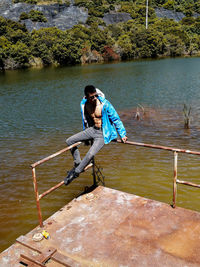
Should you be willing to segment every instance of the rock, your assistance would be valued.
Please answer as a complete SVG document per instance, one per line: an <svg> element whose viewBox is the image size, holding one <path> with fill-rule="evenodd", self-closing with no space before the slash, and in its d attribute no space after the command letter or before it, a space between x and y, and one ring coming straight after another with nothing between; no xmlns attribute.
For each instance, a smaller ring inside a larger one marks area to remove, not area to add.
<svg viewBox="0 0 200 267"><path fill-rule="evenodd" d="M71 6L69 7L62 10L64 11L61 12L53 18L53 22L52 20L54 26L59 28L59 29L63 30L71 28L75 25L79 23L85 23L88 17L88 10L82 7Z"/></svg>
<svg viewBox="0 0 200 267"><path fill-rule="evenodd" d="M62 30L65 30L71 28L79 23L85 24L87 20L88 16L88 10L82 7L74 6L74 0L70 0L70 6L63 4L39 5L35 5L23 3L19 3L13 4L12 0L0 0L0 16L11 20L18 21L22 12L29 13L33 9L42 12L47 19L47 23L41 22L33 22L29 19L20 22L24 23L29 31L31 31L34 29L39 29L43 27L56 27ZM113 24L121 22L125 22L132 19L129 13L121 12L117 12L121 5L115 5L115 11L112 11L109 13L104 14L103 20L107 26L108 25ZM162 8L155 8L156 15L160 18L169 18L174 20L179 21L186 16L181 12L176 12ZM199 17L200 14L195 13L193 17Z"/></svg>
<svg viewBox="0 0 200 267"><path fill-rule="evenodd" d="M43 28L52 27L51 23L47 22L48 23L40 22L34 22L29 19L25 20L23 22L28 30L29 31L31 31L35 29L36 30L40 30L38 29Z"/></svg>
<svg viewBox="0 0 200 267"><path fill-rule="evenodd" d="M29 62L30 66L33 67L42 67L43 65L42 59L40 58L34 57L30 59Z"/></svg>
<svg viewBox="0 0 200 267"><path fill-rule="evenodd" d="M120 60L121 59L122 51L122 49L116 42L112 48L115 53L120 56Z"/></svg>
<svg viewBox="0 0 200 267"><path fill-rule="evenodd" d="M196 13L194 13L193 17L196 18L200 17L200 14Z"/></svg>
<svg viewBox="0 0 200 267"><path fill-rule="evenodd" d="M118 60L116 61L120 60L120 55L115 52L111 47L106 46L105 48L104 46L104 53L102 55L104 59L104 61L109 61Z"/></svg>
<svg viewBox="0 0 200 267"><path fill-rule="evenodd" d="M125 13L124 11L124 13L110 12L111 13L106 13L103 18L103 21L107 24L105 25L115 24L121 22L125 22L132 19L129 13Z"/></svg>
<svg viewBox="0 0 200 267"><path fill-rule="evenodd" d="M21 67L20 63L16 62L15 60L11 58L8 58L4 60L4 65L3 69L6 70L12 70L21 68Z"/></svg>
<svg viewBox="0 0 200 267"><path fill-rule="evenodd" d="M9 10L12 6L13 5L12 0L0 0L0 13L2 13Z"/></svg>
<svg viewBox="0 0 200 267"><path fill-rule="evenodd" d="M104 60L100 53L99 53L95 50L90 51L92 50L88 47L87 47L83 49L81 59L81 63L83 64L92 63L103 62Z"/></svg>
<svg viewBox="0 0 200 267"><path fill-rule="evenodd" d="M32 22L30 19L22 21L26 26L29 31L31 31L34 29L39 29L42 27L56 27L62 30L65 30L71 28L79 23L85 23L88 17L88 10L82 7L77 7L72 5L68 6L65 4L59 5L61 4L43 5L36 5L21 3L12 4L11 0L0 0L0 5L4 6L0 10L0 16L9 19L16 21L20 21L20 16L22 12L29 13L33 9L42 12L47 19L47 23L41 22Z"/></svg>
<svg viewBox="0 0 200 267"><path fill-rule="evenodd" d="M177 12L172 10L168 10L164 8L155 8L155 12L157 17L161 18L165 18L172 19L178 22L178 21L182 20L185 16L184 13L180 12ZM195 14L194 12L193 17L196 18L200 16L200 14L196 13Z"/></svg>
<svg viewBox="0 0 200 267"><path fill-rule="evenodd" d="M165 18L172 19L176 21L178 21L182 20L185 16L182 12L177 12L172 10L168 10L164 8L155 8L155 12L157 17L161 18Z"/></svg>

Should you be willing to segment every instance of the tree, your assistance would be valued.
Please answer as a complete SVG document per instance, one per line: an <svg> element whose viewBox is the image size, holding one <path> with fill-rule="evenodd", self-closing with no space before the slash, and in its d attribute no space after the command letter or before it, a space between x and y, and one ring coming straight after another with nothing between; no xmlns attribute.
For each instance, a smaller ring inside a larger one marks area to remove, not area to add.
<svg viewBox="0 0 200 267"><path fill-rule="evenodd" d="M27 67L28 65L30 55L30 51L28 47L23 43L22 42L18 42L14 45L12 45L5 50L8 58L10 57L14 59L15 61L16 62L23 67Z"/></svg>
<svg viewBox="0 0 200 267"><path fill-rule="evenodd" d="M63 65L67 65L80 63L81 54L80 43L79 43L76 41L68 39L58 44L55 44L52 49L52 51L54 59L55 60L60 64Z"/></svg>
<svg viewBox="0 0 200 267"><path fill-rule="evenodd" d="M179 37L171 34L167 34L165 37L165 45L166 55L171 56L179 56L183 55L184 52L186 48L184 42Z"/></svg>
<svg viewBox="0 0 200 267"><path fill-rule="evenodd" d="M0 46L0 69L4 69L4 63L5 55L4 51Z"/></svg>
<svg viewBox="0 0 200 267"><path fill-rule="evenodd" d="M121 55L122 59L130 59L135 57L136 56L135 52L136 46L134 43L132 43L130 38L129 35L125 34L121 36L120 35L118 42L119 47L120 45L121 51Z"/></svg>
<svg viewBox="0 0 200 267"><path fill-rule="evenodd" d="M30 34L25 32L20 29L14 30L12 28L8 28L7 31L6 35L5 33L6 38L14 44L18 42L19 41L28 45L30 42Z"/></svg>

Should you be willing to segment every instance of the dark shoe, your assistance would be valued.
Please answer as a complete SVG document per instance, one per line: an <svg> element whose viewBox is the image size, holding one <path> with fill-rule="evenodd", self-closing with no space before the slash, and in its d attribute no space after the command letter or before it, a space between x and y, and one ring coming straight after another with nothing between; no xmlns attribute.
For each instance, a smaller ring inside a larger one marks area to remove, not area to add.
<svg viewBox="0 0 200 267"><path fill-rule="evenodd" d="M71 182L73 181L73 179L77 178L79 175L80 174L75 172L75 167L73 168L69 171L67 176L64 180L64 184L67 185Z"/></svg>
<svg viewBox="0 0 200 267"><path fill-rule="evenodd" d="M80 163L74 163L74 168L78 167Z"/></svg>

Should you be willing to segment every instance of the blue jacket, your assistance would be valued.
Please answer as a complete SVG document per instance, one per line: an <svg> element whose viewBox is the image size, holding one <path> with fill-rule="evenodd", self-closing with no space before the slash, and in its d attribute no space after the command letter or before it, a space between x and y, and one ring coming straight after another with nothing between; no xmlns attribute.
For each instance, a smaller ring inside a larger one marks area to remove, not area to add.
<svg viewBox="0 0 200 267"><path fill-rule="evenodd" d="M102 109L102 128L104 139L105 144L107 144L118 136L117 133L118 131L119 136L122 138L126 136L126 131L122 122L119 116L114 108L110 102L103 97L99 96L98 97L103 106ZM83 127L84 131L88 126L88 123L86 118L84 112L85 103L87 102L87 98L83 98L80 105L81 105L81 111L82 117Z"/></svg>

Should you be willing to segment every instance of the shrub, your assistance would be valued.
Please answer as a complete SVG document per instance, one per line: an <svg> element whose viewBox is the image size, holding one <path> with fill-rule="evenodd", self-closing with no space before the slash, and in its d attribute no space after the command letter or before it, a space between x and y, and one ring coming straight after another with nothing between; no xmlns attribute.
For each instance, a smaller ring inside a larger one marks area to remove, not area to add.
<svg viewBox="0 0 200 267"><path fill-rule="evenodd" d="M112 39L109 35L108 32L101 30L93 24L92 26L91 33L91 49L98 50L96 51L101 52L103 51L105 46L110 46L114 43Z"/></svg>
<svg viewBox="0 0 200 267"><path fill-rule="evenodd" d="M63 65L67 65L80 63L81 53L81 48L82 48L79 42L69 38L62 42L54 45L52 49L52 51L54 59L55 60L60 64Z"/></svg>
<svg viewBox="0 0 200 267"><path fill-rule="evenodd" d="M29 4L37 4L37 0L13 0L13 3L17 3L22 2Z"/></svg>
<svg viewBox="0 0 200 267"><path fill-rule="evenodd" d="M121 48L121 55L122 59L130 59L135 57L135 53L136 45L132 43L129 35L125 34L119 37L118 43Z"/></svg>
<svg viewBox="0 0 200 267"><path fill-rule="evenodd" d="M123 34L121 27L119 25L113 24L114 25L109 25L108 28L110 32L111 37L112 37L117 41L119 37Z"/></svg>
<svg viewBox="0 0 200 267"><path fill-rule="evenodd" d="M165 45L166 55L171 56L178 56L183 55L186 47L185 46L184 42L177 36L171 34L167 34L165 38Z"/></svg>
<svg viewBox="0 0 200 267"><path fill-rule="evenodd" d="M27 46L30 42L30 34L22 31L21 29L15 30L11 29L13 28L8 28L7 31L6 35L5 33L6 38L14 44L15 44L19 41L26 44Z"/></svg>
<svg viewBox="0 0 200 267"><path fill-rule="evenodd" d="M168 0L167 2L163 4L163 7L167 9L172 10L174 9L174 0Z"/></svg>
<svg viewBox="0 0 200 267"><path fill-rule="evenodd" d="M195 22L191 27L191 31L192 33L196 33L196 34L200 35L200 22Z"/></svg>
<svg viewBox="0 0 200 267"><path fill-rule="evenodd" d="M88 0L75 0L74 3L75 6L78 6L87 7L88 2L92 2Z"/></svg>
<svg viewBox="0 0 200 267"><path fill-rule="evenodd" d="M0 69L3 69L4 67L4 63L5 55L4 51L0 46Z"/></svg>
<svg viewBox="0 0 200 267"><path fill-rule="evenodd" d="M8 48L4 50L6 54L6 57L9 58L9 57L14 59L15 61L16 62L23 67L29 66L28 65L30 55L30 51L28 47L23 43L22 42L18 42L14 45L12 45L8 47Z"/></svg>
<svg viewBox="0 0 200 267"><path fill-rule="evenodd" d="M116 0L75 0L76 6L83 6L87 8L90 14L87 21L88 27L79 24L68 30L62 31L56 28L45 28L38 30L33 30L31 34L26 29L25 25L0 17L0 68L2 69L5 62L22 67L28 65L28 59L33 56L38 57L42 60L45 65L51 64L57 62L62 65L80 63L81 56L88 47L91 54L97 53L99 57L107 60L119 58L116 53L123 59L127 59L143 57L156 57L161 55L174 56L178 56L187 53L192 55L199 52L200 46L200 18L186 17L179 22L168 19L159 19L155 17L155 13L151 6L168 5L168 9L173 4L175 9L180 8L186 13L194 12L199 8L198 1L193 0L180 2L169 0L149 0L149 26L147 31L145 27L146 8L144 0L128 0L124 1ZM117 3L121 7L120 11L131 13L132 19L127 22L106 26L101 16L110 9L114 9ZM22 21L28 18L34 21L46 22L47 21L42 12L35 10L31 10L28 14L23 13L19 16ZM64 3L65 0L55 0ZM20 0L26 2L30 0ZM102 25L105 27L98 27Z"/></svg>
<svg viewBox="0 0 200 267"><path fill-rule="evenodd" d="M102 18L98 18L93 16L89 16L86 22L87 25L92 25L96 24L97 25L106 26L106 25Z"/></svg>
<svg viewBox="0 0 200 267"><path fill-rule="evenodd" d="M47 22L47 20L45 16L44 16L42 12L35 10L31 10L28 15L28 18L34 22Z"/></svg>
<svg viewBox="0 0 200 267"><path fill-rule="evenodd" d="M103 17L104 15L104 9L101 7L96 8L98 7L91 7L88 12L88 15L96 17Z"/></svg>
<svg viewBox="0 0 200 267"><path fill-rule="evenodd" d="M41 58L45 66L46 65L51 65L49 64L53 63L53 57L51 51L45 43L37 43L37 44L35 43L32 47L32 54L33 56Z"/></svg>
<svg viewBox="0 0 200 267"><path fill-rule="evenodd" d="M182 24L187 25L191 25L195 23L195 18L191 17L184 17L181 21Z"/></svg>
<svg viewBox="0 0 200 267"><path fill-rule="evenodd" d="M65 0L65 4L68 8L70 5L70 1L66 0Z"/></svg>
<svg viewBox="0 0 200 267"><path fill-rule="evenodd" d="M34 22L47 22L47 20L45 16L44 16L42 12L35 10L31 10L28 14L24 12L21 13L20 17L20 21L28 19L32 20Z"/></svg>
<svg viewBox="0 0 200 267"><path fill-rule="evenodd" d="M20 15L20 21L23 20L25 20L29 18L28 14L24 12L23 11Z"/></svg>

